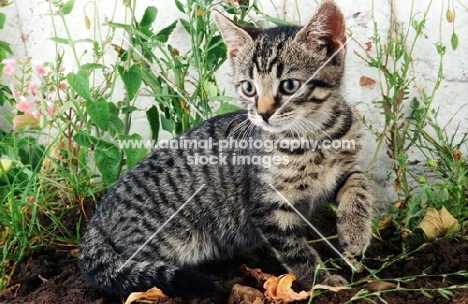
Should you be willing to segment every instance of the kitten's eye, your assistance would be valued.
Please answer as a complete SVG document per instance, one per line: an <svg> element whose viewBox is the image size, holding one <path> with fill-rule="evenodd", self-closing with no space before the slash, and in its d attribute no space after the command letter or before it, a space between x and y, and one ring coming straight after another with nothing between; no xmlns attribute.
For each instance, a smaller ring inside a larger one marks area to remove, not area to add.
<svg viewBox="0 0 468 304"><path fill-rule="evenodd" d="M280 89L283 94L290 95L297 91L298 90L300 86L300 82L298 80L292 79L287 79L289 80L285 80L280 83Z"/></svg>
<svg viewBox="0 0 468 304"><path fill-rule="evenodd" d="M250 82L248 81L244 81L241 83L241 87L244 94L249 97L253 97L256 93L256 89L254 85Z"/></svg>

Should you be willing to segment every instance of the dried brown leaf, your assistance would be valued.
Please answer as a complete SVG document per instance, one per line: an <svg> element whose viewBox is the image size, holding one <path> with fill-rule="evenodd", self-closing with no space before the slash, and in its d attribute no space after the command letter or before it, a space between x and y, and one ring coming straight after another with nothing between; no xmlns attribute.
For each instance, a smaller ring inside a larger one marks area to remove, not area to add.
<svg viewBox="0 0 468 304"><path fill-rule="evenodd" d="M386 228L390 226L391 226L392 222L393 222L393 218L390 216L384 216L379 222L378 226L379 230L385 229Z"/></svg>
<svg viewBox="0 0 468 304"><path fill-rule="evenodd" d="M366 46L366 49L364 50L369 51L373 50L372 49L372 42L368 41L370 42L366 42L365 44Z"/></svg>
<svg viewBox="0 0 468 304"><path fill-rule="evenodd" d="M311 289L316 290L316 289L329 290L335 292L337 292L343 290L351 289L351 287L347 286L331 286L319 284L317 284Z"/></svg>
<svg viewBox="0 0 468 304"><path fill-rule="evenodd" d="M289 303L295 301L306 300L309 296L309 292L303 291L298 293L294 291L291 287L293 282L296 278L294 274L287 274L279 277L271 277L264 283L265 295L269 300L280 300L284 303Z"/></svg>
<svg viewBox="0 0 468 304"><path fill-rule="evenodd" d="M453 228L453 231L459 231L460 225L458 222L450 213L444 206L438 211L434 208L428 208L422 220L417 227L422 229L425 235L428 240L433 240L437 238L445 235L449 229Z"/></svg>
<svg viewBox="0 0 468 304"><path fill-rule="evenodd" d="M370 282L365 285L364 288L372 292L380 291L384 290L395 289L397 288L397 285L393 283L389 282L378 281L374 282Z"/></svg>
<svg viewBox="0 0 468 304"><path fill-rule="evenodd" d="M259 268L252 269L247 266L247 265L244 264L240 266L241 270L245 275L250 276L254 278L259 282L262 282L267 280L269 278L274 276L271 274L265 273Z"/></svg>
<svg viewBox="0 0 468 304"><path fill-rule="evenodd" d="M252 287L235 284L232 289L231 294L228 301L228 304L264 304L264 296L262 292Z"/></svg>
<svg viewBox="0 0 468 304"><path fill-rule="evenodd" d="M131 304L132 302L139 301L153 301L164 298L168 297L159 289L155 287L152 288L145 292L135 292L131 293L125 302L125 304Z"/></svg>
<svg viewBox="0 0 468 304"><path fill-rule="evenodd" d="M365 76L361 76L359 83L360 86L364 87L368 86L372 86L377 82L371 78Z"/></svg>

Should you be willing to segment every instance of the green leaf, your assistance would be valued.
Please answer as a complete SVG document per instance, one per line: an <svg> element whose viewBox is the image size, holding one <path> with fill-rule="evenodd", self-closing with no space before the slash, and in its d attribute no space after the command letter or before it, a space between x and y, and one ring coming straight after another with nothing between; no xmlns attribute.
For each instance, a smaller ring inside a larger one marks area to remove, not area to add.
<svg viewBox="0 0 468 304"><path fill-rule="evenodd" d="M122 107L122 114L132 113L133 112L137 110L138 110L138 108L134 106L124 106L126 107Z"/></svg>
<svg viewBox="0 0 468 304"><path fill-rule="evenodd" d="M97 69L105 69L106 67L104 65L96 63L86 63L88 64L83 64L81 67L81 69L88 72Z"/></svg>
<svg viewBox="0 0 468 304"><path fill-rule="evenodd" d="M167 131L172 133L175 129L175 122L172 120L166 118L166 117L162 115L160 116L161 120L161 124L163 129Z"/></svg>
<svg viewBox="0 0 468 304"><path fill-rule="evenodd" d="M6 21L6 15L4 13L0 13L0 29L3 29Z"/></svg>
<svg viewBox="0 0 468 304"><path fill-rule="evenodd" d="M455 51L458 47L459 42L458 37L455 32L454 34L453 32L451 39L451 43L453 51L454 49Z"/></svg>
<svg viewBox="0 0 468 304"><path fill-rule="evenodd" d="M60 13L64 15L70 14L73 9L74 4L74 0L70 0L61 7L60 8Z"/></svg>
<svg viewBox="0 0 468 304"><path fill-rule="evenodd" d="M67 80L70 86L74 89L77 94L86 100L90 102L91 98L89 86L89 74L85 71L80 71L76 74L75 74L71 72L67 74Z"/></svg>
<svg viewBox="0 0 468 304"><path fill-rule="evenodd" d="M170 34L172 33L176 26L177 22L177 20L170 25L168 27L164 28L157 33L155 38L156 40L164 43L168 41Z"/></svg>
<svg viewBox="0 0 468 304"><path fill-rule="evenodd" d="M179 11L183 13L185 13L185 9L183 4L178 0L175 0L175 4Z"/></svg>
<svg viewBox="0 0 468 304"><path fill-rule="evenodd" d="M438 293L442 296L448 300L452 300L450 299L454 297L454 296L453 292L449 290L445 290L440 288L436 290L438 291Z"/></svg>
<svg viewBox="0 0 468 304"><path fill-rule="evenodd" d="M111 185L116 181L121 159L120 153L118 147L110 143L106 143L98 146L94 153L94 157L96 165L102 176L103 182L107 185Z"/></svg>
<svg viewBox="0 0 468 304"><path fill-rule="evenodd" d="M278 26L289 26L294 25L293 23L277 18L271 16L265 15L265 19L273 23Z"/></svg>
<svg viewBox="0 0 468 304"><path fill-rule="evenodd" d="M109 108L107 103L105 99L101 97L96 101L87 101L86 104L86 108L87 112L91 119L96 125L98 127L102 130L107 131L109 127L109 119L110 121L109 114Z"/></svg>
<svg viewBox="0 0 468 304"><path fill-rule="evenodd" d="M160 127L159 114L157 107L153 105L153 106L146 111L147 120L148 120L150 127L153 141L154 140L158 140Z"/></svg>
<svg viewBox="0 0 468 304"><path fill-rule="evenodd" d="M182 25L189 34L191 33L191 26L189 22L183 19L179 19L179 21L180 21Z"/></svg>
<svg viewBox="0 0 468 304"><path fill-rule="evenodd" d="M33 116L29 114L24 114L26 115L16 115L13 119L13 128L16 129L27 127L27 126L32 127L37 127L39 124L38 120Z"/></svg>
<svg viewBox="0 0 468 304"><path fill-rule="evenodd" d="M156 18L158 11L156 7L152 6L148 6L146 9L144 14L139 24L139 27L148 28L153 24Z"/></svg>
<svg viewBox="0 0 468 304"><path fill-rule="evenodd" d="M130 69L129 71L125 71L123 67L121 66L118 67L118 71L121 77L125 87L127 94L127 96L129 100L133 100L135 95L138 91L141 85L142 81L142 73L140 67L137 65L133 65Z"/></svg>
<svg viewBox="0 0 468 304"><path fill-rule="evenodd" d="M427 292L422 289L419 291L425 296L428 298L432 298L434 297Z"/></svg>
<svg viewBox="0 0 468 304"><path fill-rule="evenodd" d="M10 54L13 54L13 52L11 48L10 49L10 44L4 41L0 41L0 48L3 49Z"/></svg>
<svg viewBox="0 0 468 304"><path fill-rule="evenodd" d="M105 24L113 28L120 28L124 29L128 31L132 30L132 26L125 24L121 23L109 22Z"/></svg>
<svg viewBox="0 0 468 304"><path fill-rule="evenodd" d="M240 108L234 105L229 103L224 102L222 103L221 103L219 108L215 113L216 115L220 115L228 113L234 112L240 109Z"/></svg>
<svg viewBox="0 0 468 304"><path fill-rule="evenodd" d="M3 91L4 90L0 90L0 107L3 107L5 102L5 95ZM0 73L2 72L0 67Z"/></svg>
<svg viewBox="0 0 468 304"><path fill-rule="evenodd" d="M119 115L112 115L111 113L109 120L109 132L111 129L118 133L123 133L125 128L124 125L123 121L117 116Z"/></svg>
<svg viewBox="0 0 468 304"><path fill-rule="evenodd" d="M70 40L66 38L54 37L52 37L49 39L56 43L63 44L70 44Z"/></svg>
<svg viewBox="0 0 468 304"><path fill-rule="evenodd" d="M137 145L131 146L131 145L122 148L124 152L126 159L127 170L128 169L132 167L139 161L146 156L147 152L147 151L143 144L141 146L138 144L142 143L142 139L140 135L138 134L133 134L126 137L122 135L118 137L120 141L124 140L128 141L132 141Z"/></svg>
<svg viewBox="0 0 468 304"><path fill-rule="evenodd" d="M110 115L119 115L119 111L120 111L116 104L113 102L108 102L108 106Z"/></svg>
<svg viewBox="0 0 468 304"><path fill-rule="evenodd" d="M85 148L89 149L100 140L82 131L78 131L73 137L73 141L79 145Z"/></svg>

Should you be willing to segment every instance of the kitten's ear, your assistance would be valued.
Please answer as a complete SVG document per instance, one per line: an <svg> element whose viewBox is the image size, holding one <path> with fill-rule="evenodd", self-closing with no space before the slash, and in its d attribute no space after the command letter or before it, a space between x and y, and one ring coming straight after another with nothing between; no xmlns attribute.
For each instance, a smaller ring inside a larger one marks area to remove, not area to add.
<svg viewBox="0 0 468 304"><path fill-rule="evenodd" d="M313 15L306 26L298 32L295 38L296 41L305 44L307 49L315 53L325 53L328 57L333 55L346 41L346 29L343 14L333 0L323 0L316 9Z"/></svg>
<svg viewBox="0 0 468 304"><path fill-rule="evenodd" d="M250 28L244 27L235 23L226 17L216 10L212 10L211 15L214 19L220 31L224 41L228 49L228 53L230 57L236 57L239 48L249 43L252 43L258 34L259 29L254 28Z"/></svg>

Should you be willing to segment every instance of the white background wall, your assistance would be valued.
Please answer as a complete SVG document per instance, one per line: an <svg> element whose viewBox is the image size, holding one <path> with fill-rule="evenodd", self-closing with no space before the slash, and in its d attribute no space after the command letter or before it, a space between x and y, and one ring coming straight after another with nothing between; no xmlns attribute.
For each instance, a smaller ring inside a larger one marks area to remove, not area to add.
<svg viewBox="0 0 468 304"><path fill-rule="evenodd" d="M438 60L435 45L439 40L439 27L442 16L442 42L448 47L444 62L444 78L436 97L435 107L440 107L439 121L443 125L451 120L448 130L453 132L460 123L460 134L467 131L468 97L468 19L468 0L453 1L455 16L455 29L460 41L458 49L454 52L449 45L453 26L445 20L448 0L433 0L423 37L417 44L413 59L415 83L420 90L431 89L437 77ZM335 0L345 14L347 26L355 36L355 41L349 42L346 74L344 78L344 96L362 114L378 128L382 125L383 119L371 101L381 98L378 85L362 87L358 84L362 75L378 81L378 75L374 69L367 67L353 52L363 53L357 42L363 45L371 40L373 34L372 11L372 0L349 1L345 0ZM21 59L28 56L38 61L54 61L55 46L48 38L55 36L51 24L49 1L39 0L16 0L14 4L0 11L7 13L7 23L0 39L8 41L14 51L14 58ZM67 18L71 33L75 39L92 38L96 26L103 24L106 17L111 18L115 14L114 22L125 22L126 14L122 1L97 0L98 10L96 11L92 2L85 7L87 1L76 0L74 11ZM267 14L304 24L311 15L316 5L316 1L306 0L260 0L259 3ZM386 181L386 173L390 166L384 150L380 159L373 169L375 196L378 201L387 202L394 200L393 180ZM137 16L141 16L145 8L149 5L156 6L159 11L156 21L155 27L163 28L181 16L172 0L137 0ZM374 7L375 16L383 40L386 35L389 24L391 9L387 0L375 0ZM396 19L407 27L411 6L411 0L396 0ZM170 41L173 46L182 50L187 48L187 35L179 24ZM230 68L227 63L220 73L219 83L227 89L227 95L234 96L230 79ZM414 10L417 19L421 20L424 11L429 4L429 0L416 0ZM366 140L365 164L369 161L375 148L375 139L370 134ZM144 116L133 121L136 126L133 131L149 137ZM64 65L68 71L74 70L71 53L67 46L63 46L67 54ZM91 18L91 29L86 29L84 22L84 11ZM409 160L421 160L421 156L413 151ZM139 101L142 107L149 106L150 102L143 99ZM64 36L63 28L59 27L58 37ZM108 49L109 54L115 54L114 50ZM296 3L299 8L300 16L296 10ZM117 11L112 11L116 3ZM60 24L58 17L55 21ZM277 6L274 10L273 3ZM85 48L90 48L86 43Z"/></svg>

